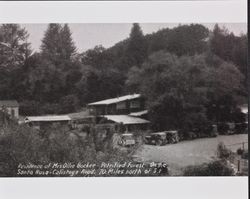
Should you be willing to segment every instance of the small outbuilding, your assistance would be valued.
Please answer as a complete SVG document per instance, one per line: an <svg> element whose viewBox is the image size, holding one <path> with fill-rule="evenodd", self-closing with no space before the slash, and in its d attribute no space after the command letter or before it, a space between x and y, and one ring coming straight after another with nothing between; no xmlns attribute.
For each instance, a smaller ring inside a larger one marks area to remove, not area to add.
<svg viewBox="0 0 250 199"><path fill-rule="evenodd" d="M29 116L24 119L24 122L28 124L29 126L34 127L34 128L39 130L44 127L54 125L60 124L61 125L66 125L70 123L71 119L68 115L48 115L46 116Z"/></svg>
<svg viewBox="0 0 250 199"><path fill-rule="evenodd" d="M11 118L13 118L18 119L19 117L19 105L17 101L15 100L0 100L0 111L6 112Z"/></svg>

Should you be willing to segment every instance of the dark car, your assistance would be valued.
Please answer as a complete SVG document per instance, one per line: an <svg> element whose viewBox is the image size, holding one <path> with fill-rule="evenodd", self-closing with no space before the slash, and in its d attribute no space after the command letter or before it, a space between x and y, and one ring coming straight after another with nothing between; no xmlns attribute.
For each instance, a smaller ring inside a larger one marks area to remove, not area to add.
<svg viewBox="0 0 250 199"><path fill-rule="evenodd" d="M178 133L177 131L162 131L164 132L160 132L152 133L145 137L145 140L146 144L152 144L160 146L170 143L175 143L179 142L179 138Z"/></svg>

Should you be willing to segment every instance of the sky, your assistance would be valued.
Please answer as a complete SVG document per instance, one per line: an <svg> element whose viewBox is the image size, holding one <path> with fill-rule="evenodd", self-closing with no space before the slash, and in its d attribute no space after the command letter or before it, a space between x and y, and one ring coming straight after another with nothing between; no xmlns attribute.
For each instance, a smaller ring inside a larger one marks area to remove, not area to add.
<svg viewBox="0 0 250 199"><path fill-rule="evenodd" d="M118 23L114 24L108 23L104 23L100 24L96 23L89 24L85 23L83 24L69 24L72 34L73 40L76 46L79 53L83 52L96 46L97 45L101 45L107 48L112 46L116 43L129 37L129 35L132 25L131 23ZM42 39L47 28L48 24L21 24L21 26L26 28L30 36L29 37L28 42L30 42L33 50L38 52L41 44L41 39ZM140 25L144 34L149 34L157 31L163 28L171 28L180 25L175 23L141 23ZM222 23L218 25L222 27L224 26L230 31L228 32L233 32L236 36L247 32L247 24L243 23ZM205 26L212 30L214 26L214 23L206 23Z"/></svg>

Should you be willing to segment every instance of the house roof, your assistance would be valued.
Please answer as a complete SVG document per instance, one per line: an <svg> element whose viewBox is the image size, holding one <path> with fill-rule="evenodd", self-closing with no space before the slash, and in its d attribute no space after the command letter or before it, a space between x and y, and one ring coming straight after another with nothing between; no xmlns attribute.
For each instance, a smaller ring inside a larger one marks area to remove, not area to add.
<svg viewBox="0 0 250 199"><path fill-rule="evenodd" d="M242 113L247 114L248 112L248 104L244 104L238 107L240 108Z"/></svg>
<svg viewBox="0 0 250 199"><path fill-rule="evenodd" d="M18 107L19 105L17 101L15 100L0 100L0 107L4 106L7 107Z"/></svg>
<svg viewBox="0 0 250 199"><path fill-rule="evenodd" d="M87 105L107 105L116 103L124 101L129 100L135 99L141 97L141 95L139 94L131 94L133 95L128 95L115 98L108 99L96 102L90 103Z"/></svg>
<svg viewBox="0 0 250 199"><path fill-rule="evenodd" d="M91 118L95 116L90 115L88 110L84 110L84 111L73 113L68 114L69 117L74 120L78 119Z"/></svg>
<svg viewBox="0 0 250 199"><path fill-rule="evenodd" d="M129 113L131 114L128 115L133 116L140 116L144 115L148 113L148 110L144 110L142 111Z"/></svg>
<svg viewBox="0 0 250 199"><path fill-rule="evenodd" d="M47 122L52 121L50 122L57 121L69 121L72 119L67 115L49 115L47 116L29 116L25 118L25 122L27 123L28 122Z"/></svg>
<svg viewBox="0 0 250 199"><path fill-rule="evenodd" d="M109 120L113 121L117 123L130 124L142 124L151 123L147 120L136 117L134 117L127 115L105 115L102 117L104 117Z"/></svg>

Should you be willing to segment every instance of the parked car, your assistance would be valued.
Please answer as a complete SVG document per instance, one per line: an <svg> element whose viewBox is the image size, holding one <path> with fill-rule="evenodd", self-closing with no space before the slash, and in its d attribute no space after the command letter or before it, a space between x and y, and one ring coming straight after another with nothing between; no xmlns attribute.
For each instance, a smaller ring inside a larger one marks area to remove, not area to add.
<svg viewBox="0 0 250 199"><path fill-rule="evenodd" d="M235 132L236 134L240 134L247 133L248 129L247 127L247 123L236 123L235 126Z"/></svg>
<svg viewBox="0 0 250 199"><path fill-rule="evenodd" d="M218 132L223 135L231 135L235 133L235 123L225 122L224 123L222 122L220 123L218 123Z"/></svg>
<svg viewBox="0 0 250 199"><path fill-rule="evenodd" d="M128 133L124 134L123 135L122 133L121 138L118 143L121 147L122 146L126 147L135 145L135 143L136 143L134 138L133 135L134 134Z"/></svg>
<svg viewBox="0 0 250 199"><path fill-rule="evenodd" d="M168 143L176 143L180 141L178 133L178 131L166 131L167 139Z"/></svg>
<svg viewBox="0 0 250 199"><path fill-rule="evenodd" d="M145 140L146 144L152 144L160 146L163 145L170 143L175 143L179 142L179 138L178 133L177 131L163 131L165 132L160 132L152 133L147 136L145 136Z"/></svg>

